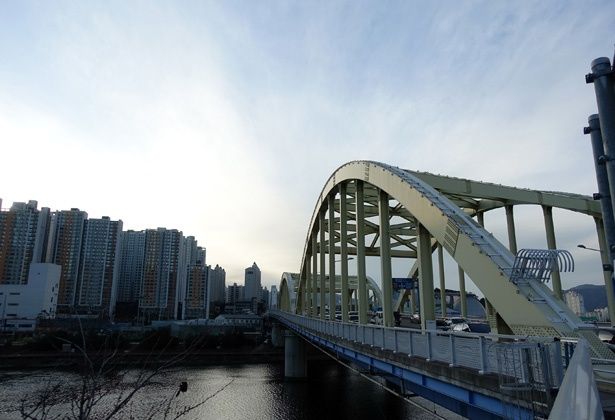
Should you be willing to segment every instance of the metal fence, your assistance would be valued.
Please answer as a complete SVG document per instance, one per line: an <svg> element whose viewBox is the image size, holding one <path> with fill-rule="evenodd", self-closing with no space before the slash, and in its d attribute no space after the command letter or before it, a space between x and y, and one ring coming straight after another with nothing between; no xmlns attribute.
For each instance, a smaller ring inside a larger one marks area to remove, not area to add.
<svg viewBox="0 0 615 420"><path fill-rule="evenodd" d="M338 338L395 352L423 358L427 360L446 363L450 366L460 366L476 370L481 374L491 373L510 378L514 381L527 381L527 375L518 369L514 363L501 363L507 359L516 360L529 348L544 352L547 357L540 357L540 363L548 365L540 368L550 376L544 382L550 386L558 387L563 377L563 362L560 342L538 337L525 337L506 335L469 333L444 331L426 331L403 328L385 327L378 325L364 325L319 319L273 310L270 315L308 330L317 335L324 334Z"/></svg>

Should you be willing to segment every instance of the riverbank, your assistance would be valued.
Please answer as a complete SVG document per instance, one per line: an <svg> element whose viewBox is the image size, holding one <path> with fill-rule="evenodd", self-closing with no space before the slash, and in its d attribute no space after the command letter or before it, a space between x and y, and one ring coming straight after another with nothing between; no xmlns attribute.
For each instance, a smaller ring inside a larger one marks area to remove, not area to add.
<svg viewBox="0 0 615 420"><path fill-rule="evenodd" d="M172 365L185 367L192 366L206 366L275 363L284 363L284 349L262 344L257 346L247 346L229 349L205 349L186 352L176 351L125 351L114 354L110 352L106 353L92 353L92 359L102 360L113 355L113 364L119 366L140 368L145 367L156 367L172 358L179 357ZM82 365L84 361L83 355L78 352L64 352L51 351L47 352L0 354L0 371L38 369L73 369ZM311 348L307 356L313 360L319 360L328 357Z"/></svg>

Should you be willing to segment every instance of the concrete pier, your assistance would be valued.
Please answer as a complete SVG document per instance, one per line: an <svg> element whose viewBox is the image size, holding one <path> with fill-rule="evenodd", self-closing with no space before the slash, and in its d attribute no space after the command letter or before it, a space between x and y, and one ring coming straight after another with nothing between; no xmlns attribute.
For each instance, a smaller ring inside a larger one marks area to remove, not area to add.
<svg viewBox="0 0 615 420"><path fill-rule="evenodd" d="M283 347L284 345L284 328L279 323L275 322L272 324L271 337L271 343L274 347L279 348Z"/></svg>
<svg viewBox="0 0 615 420"><path fill-rule="evenodd" d="M306 343L299 337L293 333L287 331L284 336L285 340L285 378L293 380L305 379L307 376L307 368Z"/></svg>

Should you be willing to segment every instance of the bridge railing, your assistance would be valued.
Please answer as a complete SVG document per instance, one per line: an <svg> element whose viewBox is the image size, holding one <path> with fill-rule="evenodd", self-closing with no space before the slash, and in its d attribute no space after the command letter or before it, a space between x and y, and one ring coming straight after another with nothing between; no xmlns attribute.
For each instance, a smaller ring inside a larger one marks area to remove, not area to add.
<svg viewBox="0 0 615 420"><path fill-rule="evenodd" d="M364 325L326 320L298 315L272 309L270 315L317 334L325 334L353 342L425 359L445 363L452 367L459 366L476 370L481 374L491 373L516 378L520 381L542 377L546 387L558 387L563 377L563 361L560 343L543 337L527 337L506 335L453 332L437 330L428 331L373 325ZM537 363L528 363L527 356L521 355L521 351L528 354L530 350L541 355Z"/></svg>

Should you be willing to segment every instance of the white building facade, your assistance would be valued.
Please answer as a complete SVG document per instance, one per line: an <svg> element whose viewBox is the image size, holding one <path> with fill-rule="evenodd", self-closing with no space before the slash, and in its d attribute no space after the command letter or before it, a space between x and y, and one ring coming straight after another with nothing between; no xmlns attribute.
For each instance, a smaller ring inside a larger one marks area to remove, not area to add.
<svg viewBox="0 0 615 420"><path fill-rule="evenodd" d="M27 284L6 284L0 285L0 318L2 328L12 325L20 325L27 320L34 321L34 326L37 318L53 319L56 315L61 269L60 265L45 263L34 263L30 264L28 280Z"/></svg>
<svg viewBox="0 0 615 420"><path fill-rule="evenodd" d="M582 295L573 290L570 290L564 294L564 299L566 304L577 316L581 316L586 312L584 304L584 300Z"/></svg>
<svg viewBox="0 0 615 420"><path fill-rule="evenodd" d="M259 268L255 262L254 262L252 266L245 269L245 281L244 300L250 300L254 298L258 300L262 299L261 288L261 272Z"/></svg>

